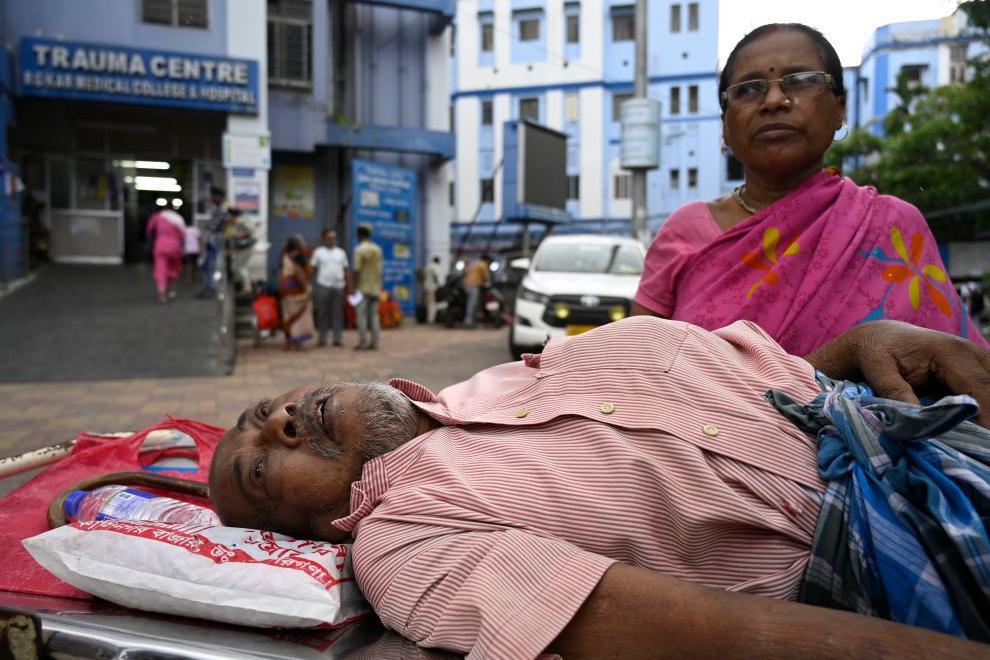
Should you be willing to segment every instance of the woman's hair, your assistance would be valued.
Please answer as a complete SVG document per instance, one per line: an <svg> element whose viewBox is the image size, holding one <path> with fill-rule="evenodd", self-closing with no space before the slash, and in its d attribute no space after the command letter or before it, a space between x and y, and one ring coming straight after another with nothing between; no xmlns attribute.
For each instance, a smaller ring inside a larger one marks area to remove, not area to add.
<svg viewBox="0 0 990 660"><path fill-rule="evenodd" d="M297 251L301 249L305 246L305 242L302 236L298 235L293 235L287 240L284 252L288 253Z"/></svg>
<svg viewBox="0 0 990 660"><path fill-rule="evenodd" d="M834 92L837 97L844 97L846 93L844 85L842 66L839 57L834 48L821 32L809 26L799 23L771 23L756 28L744 36L733 48L720 75L719 82L719 96L724 112L725 106L721 99L721 93L727 90L738 53L742 48L761 37L778 30L793 30L801 32L814 42L823 61L825 72L832 76L834 83Z"/></svg>

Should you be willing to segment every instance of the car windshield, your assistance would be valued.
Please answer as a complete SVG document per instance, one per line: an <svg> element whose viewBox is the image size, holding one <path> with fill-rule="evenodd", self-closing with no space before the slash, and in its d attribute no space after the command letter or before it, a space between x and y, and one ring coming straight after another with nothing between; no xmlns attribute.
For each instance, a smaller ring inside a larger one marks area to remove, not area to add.
<svg viewBox="0 0 990 660"><path fill-rule="evenodd" d="M607 273L623 275L640 275L643 267L643 258L641 252L632 245L626 243L614 244L592 244L554 243L541 246L535 261L534 270L539 271L586 273Z"/></svg>

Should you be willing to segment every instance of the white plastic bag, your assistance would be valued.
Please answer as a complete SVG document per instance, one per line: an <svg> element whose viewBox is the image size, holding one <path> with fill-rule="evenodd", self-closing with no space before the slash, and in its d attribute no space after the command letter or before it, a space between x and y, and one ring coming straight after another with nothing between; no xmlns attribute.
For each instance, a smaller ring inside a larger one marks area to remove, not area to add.
<svg viewBox="0 0 990 660"><path fill-rule="evenodd" d="M350 562L351 545L299 540L271 532L229 527L197 527L150 521L103 520L63 526L23 541L24 546L41 565L61 579L89 593L127 607L260 627L335 627L359 618L371 610L353 580Z"/></svg>

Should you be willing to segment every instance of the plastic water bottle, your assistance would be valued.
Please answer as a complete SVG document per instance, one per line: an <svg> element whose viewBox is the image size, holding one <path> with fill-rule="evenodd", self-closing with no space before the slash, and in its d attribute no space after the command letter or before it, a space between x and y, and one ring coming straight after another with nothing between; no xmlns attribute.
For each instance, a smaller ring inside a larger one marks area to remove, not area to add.
<svg viewBox="0 0 990 660"><path fill-rule="evenodd" d="M64 508L67 517L77 522L111 519L126 520L146 520L200 526L219 526L221 523L217 514L210 509L170 498L159 496L137 489L119 485L102 486L92 491L75 490L66 497Z"/></svg>

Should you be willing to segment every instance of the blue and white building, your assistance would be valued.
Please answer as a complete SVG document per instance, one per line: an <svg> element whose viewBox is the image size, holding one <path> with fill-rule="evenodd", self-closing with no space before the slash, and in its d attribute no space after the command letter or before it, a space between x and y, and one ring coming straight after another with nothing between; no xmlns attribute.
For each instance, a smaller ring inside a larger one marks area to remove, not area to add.
<svg viewBox="0 0 990 660"><path fill-rule="evenodd" d="M144 259L144 222L155 207L179 199L187 219L205 223L211 185L226 188L229 204L242 210L258 241L253 258L255 276L270 274L286 237L298 233L315 242L324 228L336 228L345 247L353 241L356 216L405 224L395 250L408 277L434 254L447 255L449 240L448 172L445 163L454 157L454 140L449 123L449 44L455 0L48 0L0 0L0 39L13 64L9 79L0 69L0 124L11 123L12 144L0 143L3 171L17 169L27 194L42 204L40 221L50 235L50 255L57 261L112 264ZM401 201L366 186L357 197L352 163L359 160L403 185ZM24 238L1 233L5 248ZM387 205L400 202L409 208L384 212ZM407 287L394 295L415 296L414 288Z"/></svg>
<svg viewBox="0 0 990 660"><path fill-rule="evenodd" d="M451 217L458 222L489 221L501 218L502 123L525 117L567 134L568 209L578 225L592 231L628 232L631 213L631 175L619 164L619 105L632 95L634 82L634 4L629 0L460 0L457 4L456 33L453 66L452 116L457 137L457 157L452 169ZM717 91L718 0L649 0L649 95L662 104L661 168L648 174L648 210L654 230L671 211L689 200L714 198L734 186L741 174L720 151L721 125Z"/></svg>
<svg viewBox="0 0 990 660"><path fill-rule="evenodd" d="M850 126L866 128L878 136L883 134L883 118L901 102L893 90L900 74L904 73L910 81L930 88L964 82L969 76L967 61L989 50L981 35L968 27L965 13L958 10L951 15L940 19L889 24L877 28L865 47L861 63L857 66L845 68L845 81L849 95L847 103Z"/></svg>

